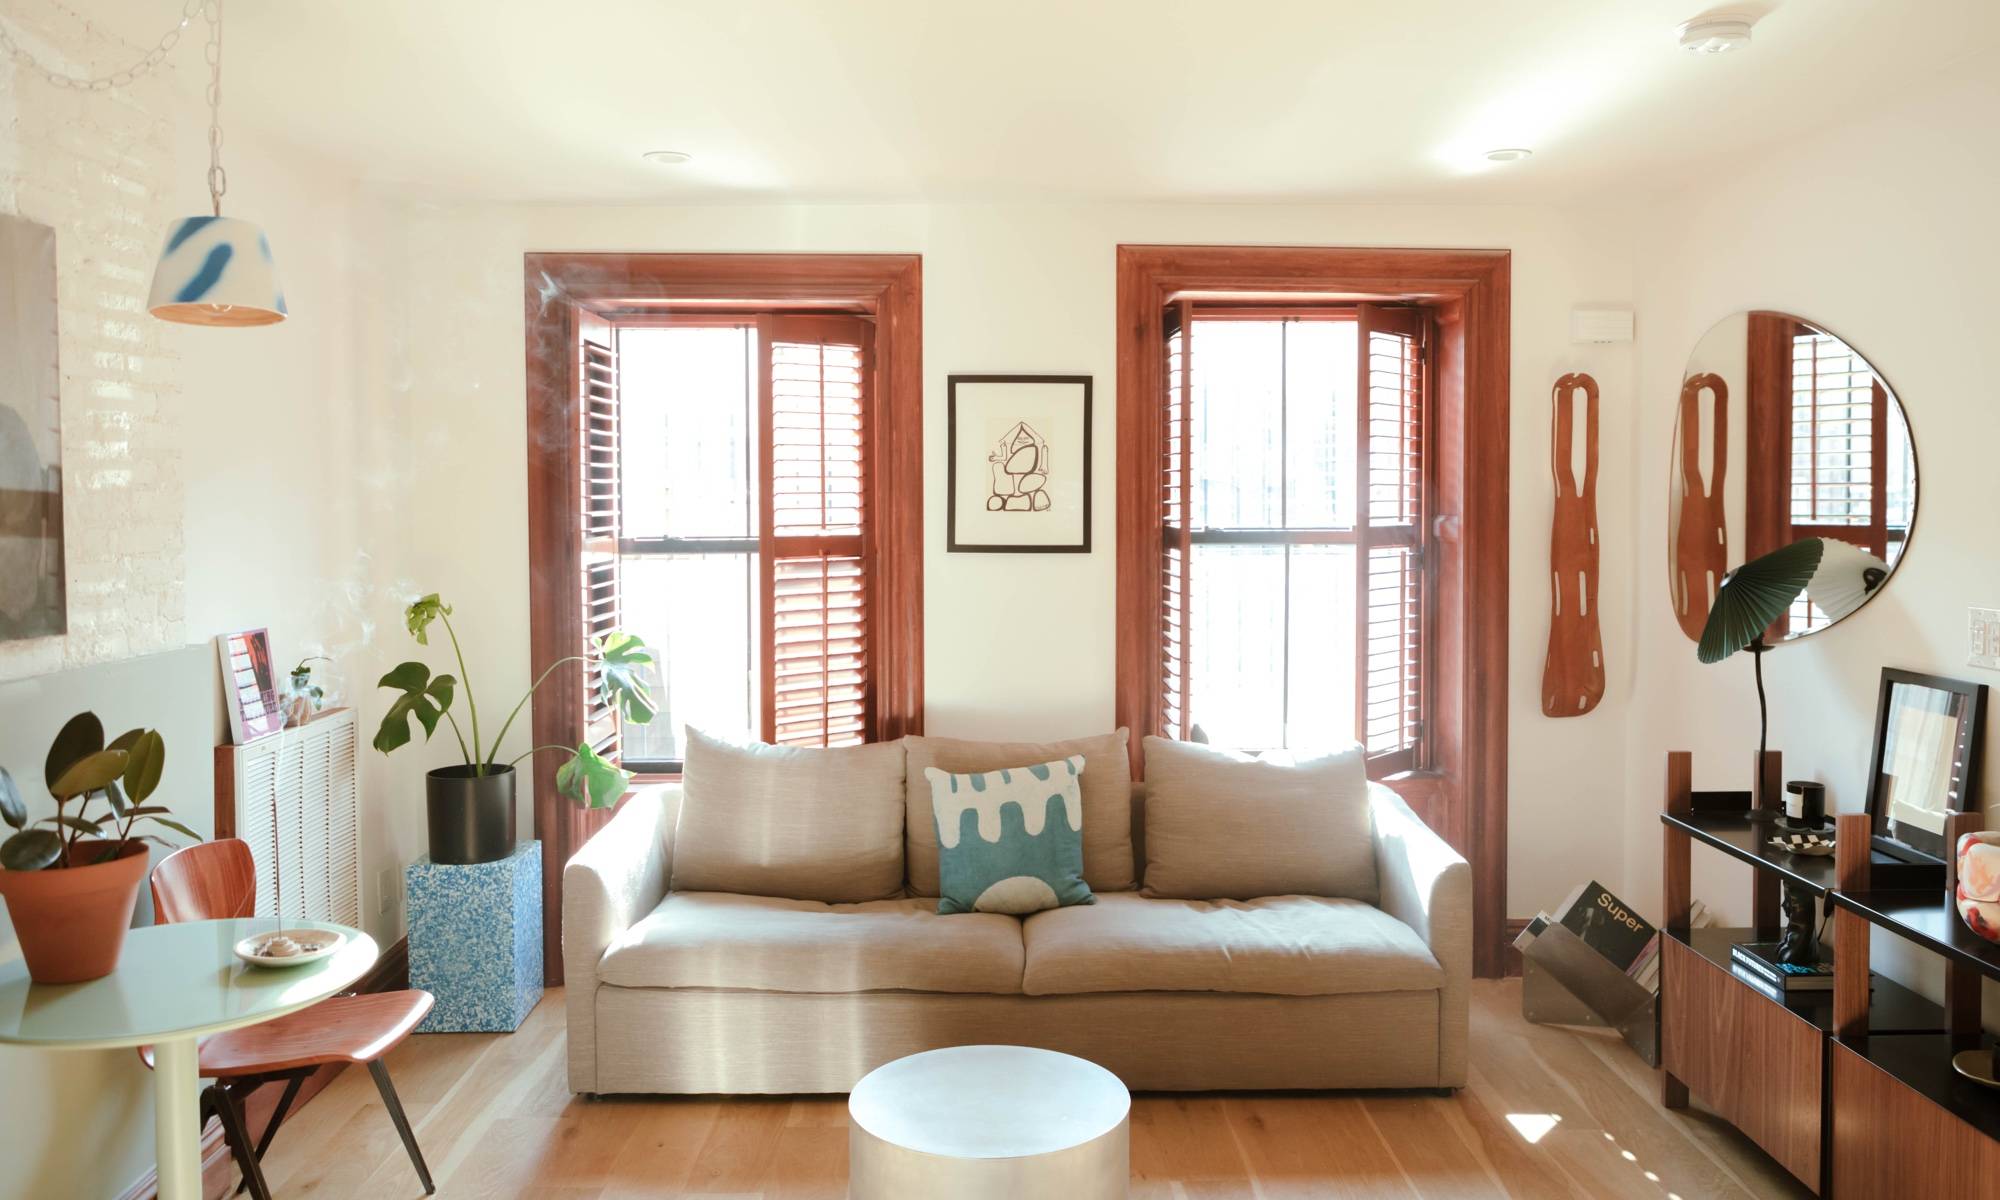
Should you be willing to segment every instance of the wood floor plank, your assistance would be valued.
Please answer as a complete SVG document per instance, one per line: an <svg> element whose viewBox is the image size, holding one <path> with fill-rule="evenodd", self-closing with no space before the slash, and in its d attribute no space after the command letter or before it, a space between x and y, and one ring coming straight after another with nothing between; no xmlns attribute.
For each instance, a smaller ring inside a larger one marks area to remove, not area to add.
<svg viewBox="0 0 2000 1200"><path fill-rule="evenodd" d="M1407 1179L1357 1098L1331 1095L1304 1097L1254 1095L1230 1098L1226 1103L1230 1127L1252 1172L1257 1194L1267 1200L1299 1200L1348 1197L1386 1200L1416 1197Z"/></svg>
<svg viewBox="0 0 2000 1200"><path fill-rule="evenodd" d="M1473 990L1470 1081L1450 1098L1423 1093L1272 1093L1139 1095L1130 1118L1134 1200L1287 1200L1353 1197L1443 1200L1504 1195L1521 1200L1596 1200L1622 1197L1697 1200L1804 1196L1804 1190L1736 1131L1700 1111L1669 1113L1657 1107L1658 1076L1610 1034L1530 1025L1520 1019L1519 981L1482 981ZM844 1097L620 1097L585 1101L568 1092L561 993L553 991L513 1035L428 1035L411 1038L388 1061L443 1196L550 1200L840 1200L848 1177ZM417 1200L422 1190L365 1071L345 1071L281 1131L266 1166L278 1194Z"/></svg>
<svg viewBox="0 0 2000 1200"><path fill-rule="evenodd" d="M1432 1097L1409 1095L1365 1096L1361 1106L1415 1191L1424 1200L1469 1200L1493 1196L1503 1188L1490 1162L1474 1150L1461 1123L1450 1120L1458 1102Z"/></svg>

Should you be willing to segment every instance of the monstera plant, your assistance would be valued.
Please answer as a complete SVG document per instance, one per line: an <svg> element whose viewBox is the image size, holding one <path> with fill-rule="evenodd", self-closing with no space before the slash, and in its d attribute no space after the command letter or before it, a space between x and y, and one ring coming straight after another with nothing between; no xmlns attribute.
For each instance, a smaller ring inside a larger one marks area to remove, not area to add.
<svg viewBox="0 0 2000 1200"><path fill-rule="evenodd" d="M579 662L596 669L603 698L629 723L647 724L658 711L642 671L654 660L653 652L637 637L617 630L594 640L591 654L566 656L544 668L489 741L483 733L463 654L451 621L453 609L434 592L410 604L405 612L406 628L419 645L428 645L433 624L444 627L458 672L434 674L423 661L401 662L381 678L378 686L396 693L372 741L376 749L387 754L411 742L419 728L428 742L441 722L449 726L459 746L462 764L431 770L426 778L431 860L441 863L479 863L504 858L515 850L514 764L545 750L569 756L556 773L557 791L574 802L592 808L611 807L628 787L632 775L598 754L590 744L532 746L504 761L500 757L512 725L538 689L561 667Z"/></svg>
<svg viewBox="0 0 2000 1200"><path fill-rule="evenodd" d="M31 976L38 982L70 982L99 977L114 970L148 859L145 843L170 844L151 831L154 826L199 841L194 831L170 817L168 807L147 804L161 782L165 759L165 742L157 730L133 729L106 744L102 722L88 711L69 720L56 735L45 762L44 783L55 804L55 814L31 820L27 802L11 774L0 768L0 818L15 831L0 845L0 896L5 897Z"/></svg>

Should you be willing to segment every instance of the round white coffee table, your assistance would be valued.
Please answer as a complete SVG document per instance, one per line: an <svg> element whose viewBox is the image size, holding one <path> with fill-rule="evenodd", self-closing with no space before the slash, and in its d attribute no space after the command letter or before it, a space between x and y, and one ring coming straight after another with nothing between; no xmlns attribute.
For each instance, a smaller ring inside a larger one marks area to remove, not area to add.
<svg viewBox="0 0 2000 1200"><path fill-rule="evenodd" d="M1118 1078L1100 1066L1070 1055L1021 1046L974 1045L923 1052L888 1063L865 1076L850 1093L850 1197L854 1200L915 1200L940 1196L961 1200L1010 1200L1030 1196L1059 1196L1069 1200L1107 1200L1128 1196L1130 1095Z"/></svg>

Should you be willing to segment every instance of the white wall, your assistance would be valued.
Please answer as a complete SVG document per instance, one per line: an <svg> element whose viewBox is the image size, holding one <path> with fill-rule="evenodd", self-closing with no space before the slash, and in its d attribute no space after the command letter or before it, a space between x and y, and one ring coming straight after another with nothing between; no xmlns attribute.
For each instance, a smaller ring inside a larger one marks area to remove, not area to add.
<svg viewBox="0 0 2000 1200"><path fill-rule="evenodd" d="M156 800L201 834L213 828L212 745L223 736L211 635L226 628L269 625L280 660L363 640L349 599L363 574L354 493L352 329L365 312L350 290L352 188L313 158L231 131L226 162L234 168L226 211L265 222L298 317L272 329L214 330L168 325L144 313L153 262L170 218L205 211L206 111L173 81L174 68L201 70L194 40L161 72L109 93L60 92L0 55L0 209L54 226L57 236L68 634L0 645L0 759L25 786L40 777L39 763L54 732L74 711L97 710L113 733L135 724L159 728L168 741L168 772ZM0 1090L11 1098L0 1131L0 1197L109 1196L125 1191L152 1163L150 1087L143 1067L131 1052L66 1055L0 1050ZM39 55L76 73L137 60L142 50L107 37L53 0L9 4L8 26ZM389 858L383 813L364 796L370 861ZM369 902L371 932L390 941L401 931ZM11 923L0 924L0 958L17 954Z"/></svg>
<svg viewBox="0 0 2000 1200"><path fill-rule="evenodd" d="M1558 722L1540 716L1539 689L1547 626L1549 388L1564 371L1591 370L1603 385L1605 462L1630 459L1631 347L1572 346L1567 315L1576 303L1631 301L1631 237L1623 223L1586 211L1539 208L1046 205L413 208L386 218L400 230L385 256L379 375L363 384L389 440L378 486L424 517L371 528L367 544L379 556L398 540L394 570L413 591L438 589L458 605L477 683L500 699L528 682L521 254L533 250L670 251L905 251L924 255L927 726L933 733L1049 737L1109 729L1114 715L1115 246L1124 242L1410 245L1513 250L1513 601L1510 642L1512 848L1510 911L1529 913L1558 899L1581 872L1620 882L1622 819L1610 782L1624 777L1622 733L1631 676L1629 494L1612 483L1603 492L1603 597L1610 689L1596 713ZM979 371L1087 373L1096 377L1094 553L1084 557L945 554L945 376ZM417 795L418 764L379 764L371 792ZM1030 662L1000 630L1017 630L1036 647Z"/></svg>
<svg viewBox="0 0 2000 1200"><path fill-rule="evenodd" d="M1641 217L1638 266L1640 313L1638 422L1631 468L1637 499L1639 683L1631 706L1626 870L1637 905L1657 908L1662 757L1669 748L1694 750L1697 788L1746 787L1756 732L1755 699L1747 657L1704 668L1674 623L1666 599L1664 497L1678 386L1685 358L1710 324L1739 309L1770 308L1806 317L1843 337L1883 372L1905 407L1920 462L1920 510L1909 549L1886 592L1834 629L1772 652L1764 663L1771 692L1771 745L1785 752L1785 776L1823 780L1838 811L1861 811L1879 671L1889 665L2000 684L1966 662L1966 607L2000 604L2000 557L1991 550L2000 421L1990 350L2000 315L2000 241L1992 233L1992 197L2000 191L2000 85L1978 64L1853 124L1790 142L1779 151L1702 175L1715 183L1662 197ZM1696 879L1698 896L1746 918L1749 885L1737 872L1711 870ZM1989 717L1983 795L1990 819L2000 818L2000 758Z"/></svg>

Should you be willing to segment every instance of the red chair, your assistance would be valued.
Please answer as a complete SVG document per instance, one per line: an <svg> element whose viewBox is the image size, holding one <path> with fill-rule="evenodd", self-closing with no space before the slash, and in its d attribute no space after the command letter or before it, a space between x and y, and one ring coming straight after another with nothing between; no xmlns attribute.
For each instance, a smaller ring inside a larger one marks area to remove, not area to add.
<svg viewBox="0 0 2000 1200"><path fill-rule="evenodd" d="M199 1045L199 1075L214 1082L202 1093L203 1114L214 1113L244 1177L238 1191L248 1188L256 1200L271 1200L259 1163L304 1082L316 1069L329 1064L366 1064L428 1195L436 1189L382 1059L412 1031L432 1007L434 997L420 989L333 997L298 1012L263 1023L213 1035ZM255 865L247 842L229 839L191 845L168 856L151 873L151 889L157 919L163 923L253 916L255 901ZM263 1085L278 1082L286 1085L260 1141L251 1145L244 1113L244 1098ZM150 1046L140 1052L151 1066Z"/></svg>

